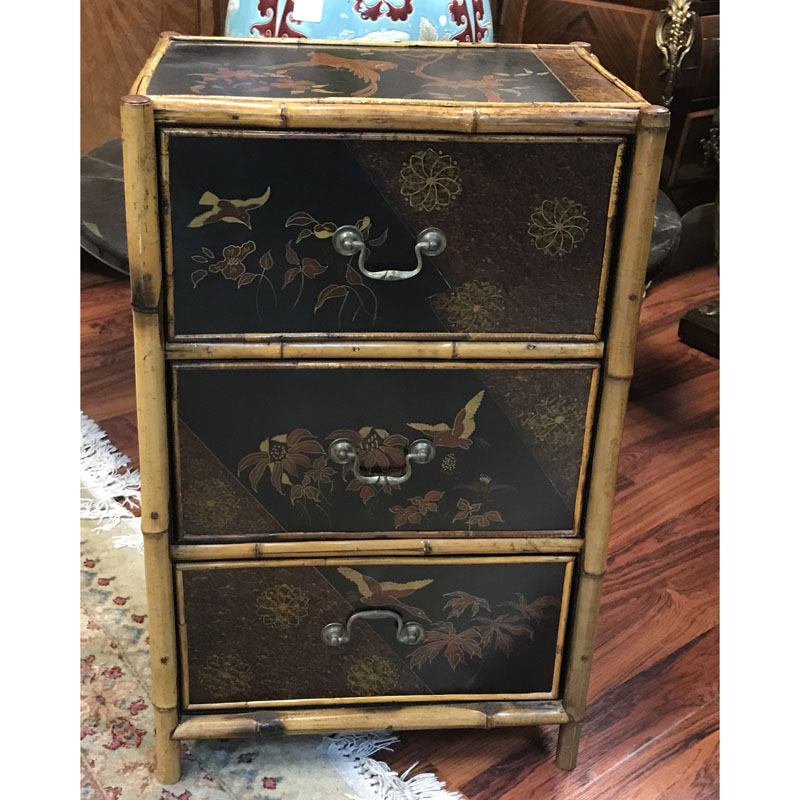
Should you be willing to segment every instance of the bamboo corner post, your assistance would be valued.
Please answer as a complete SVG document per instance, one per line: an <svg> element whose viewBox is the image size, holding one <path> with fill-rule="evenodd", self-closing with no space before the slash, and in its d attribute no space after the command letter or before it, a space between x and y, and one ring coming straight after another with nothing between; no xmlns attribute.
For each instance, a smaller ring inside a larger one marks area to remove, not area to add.
<svg viewBox="0 0 800 800"><path fill-rule="evenodd" d="M121 120L123 136L123 158L133 320L138 434L140 451L141 497L141 525L143 533L151 662L152 696L155 718L156 775L162 783L171 784L180 779L179 743L171 738L177 724L177 660L172 571L169 550L169 480L164 352L161 329L161 256L153 106L148 97L132 95L121 100Z"/></svg>
<svg viewBox="0 0 800 800"><path fill-rule="evenodd" d="M608 541L627 398L633 371L635 341L657 195L661 161L669 124L669 111L663 107L651 106L642 109L635 141L618 263L607 342L600 409L597 422L596 441L604 443L594 453L591 466L592 477L584 526L585 544L575 606L563 700L570 721L560 726L556 762L563 770L576 767L579 744L586 705L602 583L606 568Z"/></svg>

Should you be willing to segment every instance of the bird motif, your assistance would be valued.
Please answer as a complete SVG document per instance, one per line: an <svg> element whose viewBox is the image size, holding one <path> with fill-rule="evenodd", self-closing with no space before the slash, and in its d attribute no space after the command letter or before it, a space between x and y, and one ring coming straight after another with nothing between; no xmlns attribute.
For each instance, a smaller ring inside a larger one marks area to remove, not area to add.
<svg viewBox="0 0 800 800"><path fill-rule="evenodd" d="M469 449L473 442L469 437L474 433L476 427L475 416L484 396L484 389L471 398L457 414L451 427L446 423L440 423L433 425L421 423L406 423L409 427L432 437L435 447L443 447Z"/></svg>
<svg viewBox="0 0 800 800"><path fill-rule="evenodd" d="M337 570L342 576L354 583L358 590L361 602L369 606L396 606L406 611L413 616L429 621L431 620L423 610L403 603L399 598L404 598L418 590L432 583L434 579L425 579L404 583L380 582L349 567L341 567Z"/></svg>
<svg viewBox="0 0 800 800"><path fill-rule="evenodd" d="M219 198L216 194L206 190L198 202L202 206L211 206L210 210L200 214L191 220L188 227L194 228L221 221L233 223L240 223L251 229L250 212L264 205L270 197L271 187L267 187L266 192L259 197L243 200L235 199L231 200Z"/></svg>
<svg viewBox="0 0 800 800"><path fill-rule="evenodd" d="M309 58L312 64L332 67L336 69L345 69L369 85L354 93L353 96L371 96L377 92L380 72L396 68L396 64L390 62L361 59L352 59L314 51Z"/></svg>

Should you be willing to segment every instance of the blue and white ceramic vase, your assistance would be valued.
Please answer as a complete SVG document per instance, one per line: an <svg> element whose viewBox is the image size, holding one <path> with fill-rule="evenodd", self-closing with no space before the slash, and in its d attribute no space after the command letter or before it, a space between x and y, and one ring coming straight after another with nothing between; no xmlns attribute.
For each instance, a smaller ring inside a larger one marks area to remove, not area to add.
<svg viewBox="0 0 800 800"><path fill-rule="evenodd" d="M228 0L225 35L241 37L267 37L380 41L430 41L493 42L493 29L489 0Z"/></svg>

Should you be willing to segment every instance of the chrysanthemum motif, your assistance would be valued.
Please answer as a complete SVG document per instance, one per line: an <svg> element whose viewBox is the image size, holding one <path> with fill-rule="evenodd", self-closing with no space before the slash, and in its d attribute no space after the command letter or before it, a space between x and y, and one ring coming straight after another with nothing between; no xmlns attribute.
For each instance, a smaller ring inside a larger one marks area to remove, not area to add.
<svg viewBox="0 0 800 800"><path fill-rule="evenodd" d="M240 657L234 654L211 654L199 668L198 677L200 684L208 691L216 695L245 697L250 689L253 677L251 666Z"/></svg>
<svg viewBox="0 0 800 800"><path fill-rule="evenodd" d="M377 655L372 655L364 658L355 663L350 669L347 677L348 685L355 696L379 696L388 695L395 691L398 678L396 666L387 658Z"/></svg>
<svg viewBox="0 0 800 800"><path fill-rule="evenodd" d="M267 627L275 629L287 629L297 625L308 615L309 598L300 587L284 584L269 587L259 594L256 601L256 613L259 618Z"/></svg>
<svg viewBox="0 0 800 800"><path fill-rule="evenodd" d="M439 210L448 206L461 191L460 169L451 156L435 151L431 147L412 154L400 173L401 181L401 194L413 208L429 212Z"/></svg>
<svg viewBox="0 0 800 800"><path fill-rule="evenodd" d="M584 207L579 203L564 197L546 200L532 212L528 233L533 239L537 249L547 254L560 256L571 252L575 246L585 238L589 223Z"/></svg>
<svg viewBox="0 0 800 800"><path fill-rule="evenodd" d="M442 312L451 330L456 331L474 332L478 331L483 332L494 330L499 326L505 312L506 304L505 294L500 287L488 281L475 280L464 283L451 293L437 299L434 303Z"/></svg>
<svg viewBox="0 0 800 800"><path fill-rule="evenodd" d="M522 424L529 430L540 444L552 447L558 447L570 444L583 435L585 418L585 408L577 399L560 396L556 396L543 399L536 405L533 411L522 420Z"/></svg>

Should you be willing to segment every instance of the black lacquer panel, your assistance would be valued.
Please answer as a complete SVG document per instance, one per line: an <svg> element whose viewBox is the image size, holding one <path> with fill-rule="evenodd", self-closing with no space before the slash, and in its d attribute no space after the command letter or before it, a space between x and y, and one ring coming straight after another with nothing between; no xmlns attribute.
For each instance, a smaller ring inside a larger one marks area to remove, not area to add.
<svg viewBox="0 0 800 800"><path fill-rule="evenodd" d="M172 43L157 67L147 89L153 95L176 94L221 95L234 97L297 98L364 97L485 102L574 102L575 98L535 53L528 48L407 48L303 45L279 46L181 42Z"/></svg>
<svg viewBox="0 0 800 800"><path fill-rule="evenodd" d="M571 575L572 559L548 557L495 560L491 564L466 557L453 564L430 558L416 563L380 564L361 562L337 566L250 566L178 569L185 621L184 646L188 655L188 703L197 704L341 697L534 694L545 698L553 695L565 584ZM333 647L322 642L321 631L329 623L345 624L352 613L373 608L397 612L404 622L415 621L426 631L423 641L415 646L397 642L395 622L386 620L354 621L349 644Z"/></svg>
<svg viewBox="0 0 800 800"><path fill-rule="evenodd" d="M354 333L378 335L383 332L440 334L444 338L453 333L571 335L593 338L598 332L606 256L606 235L620 140L545 139L516 141L404 138L381 140L355 135L204 135L173 131L168 134L168 188L171 239L170 332L178 336L296 333ZM422 271L412 279L388 282L368 278L357 270L357 258L339 255L332 246L332 231L343 225L359 226L369 247L368 270L411 269L415 264L414 247L419 233L430 226L442 229L448 246L442 255L425 259Z"/></svg>
<svg viewBox="0 0 800 800"><path fill-rule="evenodd" d="M203 365L176 365L171 375L178 416L175 427L177 533L180 541L241 541L316 533L335 535L369 532L397 536L454 531L470 537L505 531L556 532L573 531L581 467L584 462L584 435L596 368L590 365L530 365L512 369L396 368L349 365L338 368ZM401 475L410 443L418 439L434 442L437 454L431 464L413 464L410 480L397 486L368 485L356 478L350 465L338 465L328 456L331 441L344 438L358 450L362 474Z"/></svg>

